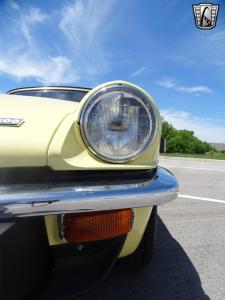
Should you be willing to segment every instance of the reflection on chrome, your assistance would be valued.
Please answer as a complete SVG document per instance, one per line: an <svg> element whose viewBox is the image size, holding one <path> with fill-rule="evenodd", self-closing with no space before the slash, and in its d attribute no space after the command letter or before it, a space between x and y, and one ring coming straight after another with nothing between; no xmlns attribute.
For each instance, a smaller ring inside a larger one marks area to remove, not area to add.
<svg viewBox="0 0 225 300"><path fill-rule="evenodd" d="M14 217L55 214L72 212L95 211L149 206L162 204L173 200L177 198L178 190L178 185L174 176L168 170L158 167L154 177L150 180L137 183L128 184L89 186L76 186L60 184L50 186L42 184L28 184L24 185L20 184L8 186L0 185L0 219Z"/></svg>

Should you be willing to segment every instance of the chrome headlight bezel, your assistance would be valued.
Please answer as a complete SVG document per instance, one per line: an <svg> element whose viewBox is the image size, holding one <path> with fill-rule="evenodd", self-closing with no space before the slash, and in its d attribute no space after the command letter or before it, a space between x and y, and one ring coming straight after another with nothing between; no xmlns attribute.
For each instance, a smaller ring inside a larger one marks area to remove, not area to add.
<svg viewBox="0 0 225 300"><path fill-rule="evenodd" d="M158 128L158 124L157 117L155 109L152 104L151 98L145 93L141 90L132 85L126 84L113 84L111 85L104 86L97 90L92 94L90 96L87 100L82 109L79 122L80 128L81 136L88 150L92 153L98 158L104 161L112 163L125 163L134 160L143 154L148 147L152 144L155 138ZM119 91L123 92L127 92L135 96L139 99L142 100L138 102L140 102L146 110L147 114L149 114L151 118L152 124L152 128L151 128L148 140L144 145L144 146L137 151L130 155L126 157L120 158L122 159L116 158L114 159L111 157L106 156L96 150L91 143L87 137L86 130L87 132L87 122L85 122L85 117L88 110L90 111L96 102L97 98L107 92L114 91Z"/></svg>

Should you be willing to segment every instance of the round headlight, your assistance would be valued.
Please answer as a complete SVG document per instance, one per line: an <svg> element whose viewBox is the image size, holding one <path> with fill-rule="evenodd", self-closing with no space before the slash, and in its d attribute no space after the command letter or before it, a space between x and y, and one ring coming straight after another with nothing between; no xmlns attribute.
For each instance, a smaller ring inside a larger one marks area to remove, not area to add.
<svg viewBox="0 0 225 300"><path fill-rule="evenodd" d="M156 132L156 119L154 111L149 98L139 90L128 85L123 84L119 85L108 86L99 90L91 96L85 105L81 113L81 117L80 121L81 127L81 132L84 142L88 147L97 157L110 162L119 163L126 162L140 155L150 144Z"/></svg>

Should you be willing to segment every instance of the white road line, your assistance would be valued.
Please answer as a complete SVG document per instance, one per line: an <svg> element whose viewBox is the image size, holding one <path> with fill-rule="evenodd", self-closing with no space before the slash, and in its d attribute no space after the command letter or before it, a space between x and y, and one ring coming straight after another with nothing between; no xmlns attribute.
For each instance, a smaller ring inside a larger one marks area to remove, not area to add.
<svg viewBox="0 0 225 300"><path fill-rule="evenodd" d="M187 195L179 194L179 196L178 194L179 198L185 198L199 200L212 202L223 203L225 204L225 200L222 200L210 198L200 197Z"/></svg>
<svg viewBox="0 0 225 300"><path fill-rule="evenodd" d="M177 166L171 165L164 165L164 167L169 168L173 168L188 169L198 170L209 171L214 171L225 172L225 170L220 169L204 168L188 167Z"/></svg>
<svg viewBox="0 0 225 300"><path fill-rule="evenodd" d="M182 161L187 160L185 161L190 160L197 162L210 162L208 163L217 162L215 163L219 162L220 163L225 161L222 159L213 159L199 158L183 157L166 156L160 156L160 160L163 161L171 161L175 160L175 161L179 160Z"/></svg>

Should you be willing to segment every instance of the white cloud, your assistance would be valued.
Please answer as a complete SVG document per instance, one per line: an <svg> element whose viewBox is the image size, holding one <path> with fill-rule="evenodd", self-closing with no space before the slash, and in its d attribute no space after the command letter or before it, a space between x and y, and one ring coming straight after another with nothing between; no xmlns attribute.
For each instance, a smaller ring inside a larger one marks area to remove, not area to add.
<svg viewBox="0 0 225 300"><path fill-rule="evenodd" d="M17 77L18 79L22 79L30 77L30 78L34 78L38 81L45 84L70 83L75 81L78 79L74 73L71 65L71 61L63 56L52 57L38 58L37 62L34 58L26 54L22 55L17 53L16 52L14 56L16 60L16 65L13 60L9 59L4 61L0 60L0 70L10 75Z"/></svg>
<svg viewBox="0 0 225 300"><path fill-rule="evenodd" d="M110 27L113 23L113 18L112 11L116 1L84 0L86 1L77 0L64 6L61 15L61 21L60 19L59 27L70 44L76 58L76 65L80 72L85 74L91 76L107 71L109 64L107 53L105 50L104 43L105 37L109 38L109 33Z"/></svg>
<svg viewBox="0 0 225 300"><path fill-rule="evenodd" d="M174 62L179 63L186 66L192 66L197 62L192 58L190 58L184 55L175 54L173 55L169 55L165 57L168 61L168 59Z"/></svg>
<svg viewBox="0 0 225 300"><path fill-rule="evenodd" d="M132 73L131 72L130 77L134 77L138 76L143 73L143 72L147 70L147 67L143 66L145 67L142 67L138 69Z"/></svg>
<svg viewBox="0 0 225 300"><path fill-rule="evenodd" d="M32 32L33 26L37 24L41 24L45 23L46 19L48 18L47 14L45 14L38 8L31 7L26 13L22 13L20 18L18 20L18 26L20 29L22 34L27 41L31 43L34 41Z"/></svg>
<svg viewBox="0 0 225 300"><path fill-rule="evenodd" d="M72 61L64 55L49 55L34 33L35 30L45 23L49 16L37 8L30 7L26 10L21 8L17 13L14 13L14 18L7 21L10 23L7 33L11 41L5 44L4 34L0 39L1 44L6 46L0 48L0 72L10 75L19 80L27 78L33 78L41 83L48 84L54 84L71 83L76 81L80 78L72 65ZM11 5L15 5L17 3L12 1Z"/></svg>
<svg viewBox="0 0 225 300"><path fill-rule="evenodd" d="M158 81L155 83L165 88L169 88L168 89L176 87L175 86L175 84L173 80L171 79L167 79L159 81Z"/></svg>
<svg viewBox="0 0 225 300"><path fill-rule="evenodd" d="M180 129L186 129L194 132L197 137L204 141L210 142L225 143L225 120L220 120L209 118L200 118L193 115L185 111L179 111L171 109L166 110L161 110L161 114L165 120L172 124L175 128Z"/></svg>
<svg viewBox="0 0 225 300"><path fill-rule="evenodd" d="M177 89L175 90L188 93L197 93L195 94L204 93L212 93L212 90L206 86L199 86L189 87L183 86L179 86L175 88Z"/></svg>
<svg viewBox="0 0 225 300"><path fill-rule="evenodd" d="M9 1L9 3L10 7L14 10L17 10L17 12L20 8L19 4L15 1L13 0Z"/></svg>
<svg viewBox="0 0 225 300"><path fill-rule="evenodd" d="M31 7L28 12L28 13L24 15L24 22L29 23L27 24L38 23L44 23L44 22L48 17L48 15L42 12L39 8Z"/></svg>
<svg viewBox="0 0 225 300"><path fill-rule="evenodd" d="M211 74L210 78L215 77L218 82L225 81L225 65L224 61L225 45L225 30L223 24L218 24L217 28L208 34L199 34L199 31L194 32L186 38L182 39L182 43L179 45L177 45L177 51L186 57L193 58L195 62L195 66L196 66L199 73L202 69L203 78L207 72L207 74ZM207 49L207 51L204 50Z"/></svg>
<svg viewBox="0 0 225 300"><path fill-rule="evenodd" d="M164 79L160 81L158 81L155 83L165 88L172 89L180 92L197 94L205 93L208 94L212 93L212 91L209 87L205 86L194 86L190 87L186 86L177 85L173 79Z"/></svg>
<svg viewBox="0 0 225 300"><path fill-rule="evenodd" d="M99 0L80 0L63 3L60 9L51 12L51 14L47 14L39 8L28 5L19 4L14 0L10 0L9 5L11 12L6 17L4 21L4 30L1 31L0 40L0 71L14 77L19 80L32 78L44 84L69 84L74 83L81 79L88 81L96 80L97 76L104 74L109 70L111 58L109 53L106 49L106 40L110 38L110 31L113 23L113 9L118 0L110 0L103 2ZM54 35L48 34L54 32Z"/></svg>

